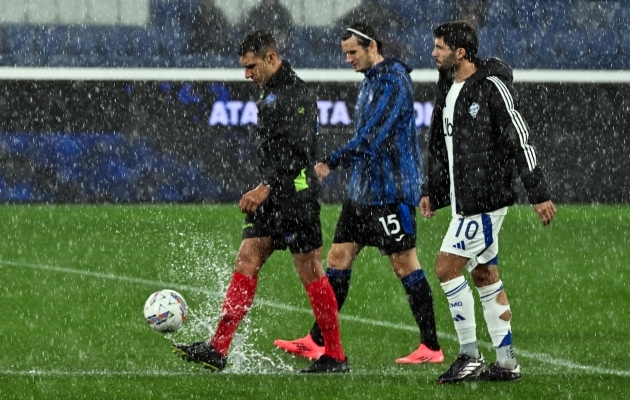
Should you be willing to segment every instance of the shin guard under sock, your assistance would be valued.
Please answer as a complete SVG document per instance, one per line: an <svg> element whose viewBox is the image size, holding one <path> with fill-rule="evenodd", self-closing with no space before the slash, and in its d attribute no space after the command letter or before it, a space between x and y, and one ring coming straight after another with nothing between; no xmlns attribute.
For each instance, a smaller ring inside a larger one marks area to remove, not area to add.
<svg viewBox="0 0 630 400"><path fill-rule="evenodd" d="M474 310L474 299L470 288L467 281L462 275L456 278L441 284L448 300L449 307L460 344L460 353L465 353L473 357L478 357L476 346L476 326Z"/></svg>
<svg viewBox="0 0 630 400"><path fill-rule="evenodd" d="M349 290L350 280L352 269L339 270L331 268L327 268L326 273L330 284L333 290L337 302L338 310L342 308ZM325 342L317 322L315 322L310 332L311 337L316 344L323 347Z"/></svg>
<svg viewBox="0 0 630 400"><path fill-rule="evenodd" d="M333 290L326 276L315 281L305 287L310 300L315 319L321 330L325 343L325 354L337 360L345 360L345 356L341 345L340 336L340 330L338 318L337 302Z"/></svg>
<svg viewBox="0 0 630 400"><path fill-rule="evenodd" d="M511 321L511 312L509 304L499 304L496 299L504 289L502 281L498 281L497 283L483 287L477 288L480 296L484 311L484 316L493 345L496 351L497 361L501 367L512 369L517 365L512 344Z"/></svg>
<svg viewBox="0 0 630 400"><path fill-rule="evenodd" d="M435 351L440 350L440 346L438 342L435 323L432 292L423 269L418 269L400 280L403 285L407 294L407 298L414 318L419 328L420 332L421 343L425 344L428 348Z"/></svg>
<svg viewBox="0 0 630 400"><path fill-rule="evenodd" d="M214 349L222 355L226 356L234 334L239 324L251 307L254 297L256 289L258 277L256 276L251 277L238 272L235 272L227 290L222 308L220 320L216 331L210 342Z"/></svg>

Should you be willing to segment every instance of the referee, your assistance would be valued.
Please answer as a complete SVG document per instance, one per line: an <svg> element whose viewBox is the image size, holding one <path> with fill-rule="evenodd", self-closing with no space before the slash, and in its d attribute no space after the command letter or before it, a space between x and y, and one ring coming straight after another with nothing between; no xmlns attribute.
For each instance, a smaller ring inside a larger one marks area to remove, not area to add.
<svg viewBox="0 0 630 400"><path fill-rule="evenodd" d="M245 77L263 89L258 105L257 151L261 184L243 195L239 204L241 211L246 214L241 245L236 258L233 276L225 296L218 327L210 341L173 345L173 351L185 360L198 363L207 368L219 371L225 368L230 344L240 322L251 307L257 286L259 272L274 251L290 249L296 270L307 292L315 318L322 327L322 334L326 339L325 349L313 364L300 373L343 373L349 371L347 359L341 346L337 306L333 291L322 267L322 236L320 218L320 183L315 172L316 133L318 129L316 96L292 69L289 63L280 59L277 43L271 34L259 30L248 34L239 47L240 63L245 71Z"/></svg>

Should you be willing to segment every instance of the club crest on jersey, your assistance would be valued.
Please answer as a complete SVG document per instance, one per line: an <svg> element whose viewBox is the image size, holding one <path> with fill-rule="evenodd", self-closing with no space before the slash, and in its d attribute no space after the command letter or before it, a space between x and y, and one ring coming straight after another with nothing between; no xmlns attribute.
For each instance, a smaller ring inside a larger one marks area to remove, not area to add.
<svg viewBox="0 0 630 400"><path fill-rule="evenodd" d="M264 104L267 105L269 105L275 102L277 98L277 97L275 94L271 93L264 99Z"/></svg>
<svg viewBox="0 0 630 400"><path fill-rule="evenodd" d="M479 110L479 106L478 103L474 102L476 103L472 103L468 111L474 119L477 115Z"/></svg>

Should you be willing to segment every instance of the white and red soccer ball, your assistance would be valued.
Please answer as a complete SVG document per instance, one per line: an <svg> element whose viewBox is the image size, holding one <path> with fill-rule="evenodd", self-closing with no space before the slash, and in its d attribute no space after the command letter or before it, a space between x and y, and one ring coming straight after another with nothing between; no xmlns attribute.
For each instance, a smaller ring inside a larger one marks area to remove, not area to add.
<svg viewBox="0 0 630 400"><path fill-rule="evenodd" d="M188 306L182 295L175 291L170 289L165 289L153 293L147 300L144 307L144 314L147 324L153 329L159 332L164 333L176 332L182 326L188 315Z"/></svg>

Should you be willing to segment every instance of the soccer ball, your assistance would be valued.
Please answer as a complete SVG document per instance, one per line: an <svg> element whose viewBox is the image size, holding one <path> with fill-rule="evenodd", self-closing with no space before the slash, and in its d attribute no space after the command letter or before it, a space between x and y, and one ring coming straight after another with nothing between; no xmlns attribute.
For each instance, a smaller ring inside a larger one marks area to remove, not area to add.
<svg viewBox="0 0 630 400"><path fill-rule="evenodd" d="M175 291L169 289L166 289L153 293L147 300L144 307L144 316L149 327L159 332L165 333L174 332L182 326L188 315L188 307L182 295Z"/></svg>

